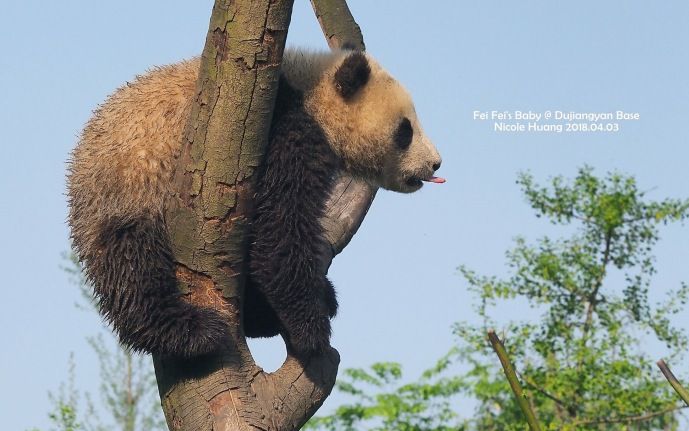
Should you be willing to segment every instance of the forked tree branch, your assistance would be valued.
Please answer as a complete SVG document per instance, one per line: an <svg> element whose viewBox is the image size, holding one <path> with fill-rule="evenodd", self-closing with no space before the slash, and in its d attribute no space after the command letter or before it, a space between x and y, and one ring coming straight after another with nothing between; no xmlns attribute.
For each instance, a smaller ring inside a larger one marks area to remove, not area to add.
<svg viewBox="0 0 689 431"><path fill-rule="evenodd" d="M166 218L177 264L177 276L186 299L195 304L214 308L224 313L231 325L231 333L220 351L205 357L188 360L154 357L157 381L168 426L173 431L268 430L297 430L311 417L329 394L335 382L339 360L336 350L303 363L290 356L276 373L266 373L254 362L240 326L249 217L252 209L253 175L262 158L267 140L283 51L294 0L215 0L202 57L195 102L190 114L174 179L175 194L167 203ZM335 255L342 250L359 226L376 191L357 181L345 178L340 180L331 200L324 222ZM363 41L344 0L313 1L313 5L332 47L346 41L363 49Z"/></svg>

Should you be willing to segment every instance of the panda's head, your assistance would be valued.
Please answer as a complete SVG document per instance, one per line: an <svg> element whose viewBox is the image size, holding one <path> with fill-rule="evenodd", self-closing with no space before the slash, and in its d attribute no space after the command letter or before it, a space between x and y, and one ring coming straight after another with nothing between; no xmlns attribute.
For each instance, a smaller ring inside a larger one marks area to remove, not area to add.
<svg viewBox="0 0 689 431"><path fill-rule="evenodd" d="M306 103L307 108L324 130L333 149L342 160L347 171L376 185L394 191L409 193L421 188L424 181L440 183L445 180L434 176L441 163L441 157L431 141L425 134L417 117L412 99L406 90L369 55L358 51L341 51L336 53L307 96Z"/></svg>

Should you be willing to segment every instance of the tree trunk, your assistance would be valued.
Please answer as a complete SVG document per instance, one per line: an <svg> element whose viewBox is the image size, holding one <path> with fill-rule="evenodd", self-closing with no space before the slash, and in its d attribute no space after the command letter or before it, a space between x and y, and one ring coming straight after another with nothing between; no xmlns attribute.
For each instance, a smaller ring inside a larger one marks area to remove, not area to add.
<svg viewBox="0 0 689 431"><path fill-rule="evenodd" d="M276 373L265 373L253 360L243 334L241 314L249 217L252 211L253 175L262 159L268 135L283 51L294 0L215 0L202 58L195 103L189 118L174 180L176 191L167 204L166 220L177 263L177 277L185 299L195 304L214 308L222 312L231 324L230 336L219 352L204 357L185 360L154 356L156 376L168 427L173 431L270 430L297 430L311 417L329 394L334 384L339 360L337 350L301 363L290 356ZM343 176L333 193L324 222L334 256L344 248L362 221L375 193L375 189ZM312 0L313 5L331 47L347 42L363 49L361 34L348 9L344 0Z"/></svg>

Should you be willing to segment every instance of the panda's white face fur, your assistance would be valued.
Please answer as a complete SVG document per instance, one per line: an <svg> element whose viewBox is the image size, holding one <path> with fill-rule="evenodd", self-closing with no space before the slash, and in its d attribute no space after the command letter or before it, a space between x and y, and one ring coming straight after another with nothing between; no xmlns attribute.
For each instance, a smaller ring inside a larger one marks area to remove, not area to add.
<svg viewBox="0 0 689 431"><path fill-rule="evenodd" d="M306 109L322 127L333 149L342 160L347 171L376 185L390 190L407 193L413 192L421 188L424 181L440 182L445 181L432 175L440 167L441 159L436 149L424 132L417 117L412 100L408 92L369 55L358 52L344 51L316 55L299 51L287 51L283 63L283 71L291 83L304 91Z"/></svg>

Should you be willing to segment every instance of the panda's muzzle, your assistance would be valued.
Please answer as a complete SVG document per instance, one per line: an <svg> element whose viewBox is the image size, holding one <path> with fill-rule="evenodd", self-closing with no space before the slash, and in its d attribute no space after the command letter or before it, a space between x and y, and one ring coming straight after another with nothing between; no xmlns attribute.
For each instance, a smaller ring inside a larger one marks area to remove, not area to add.
<svg viewBox="0 0 689 431"><path fill-rule="evenodd" d="M422 186L422 180L416 177L410 177L405 181L406 185L407 185L411 187L418 187Z"/></svg>
<svg viewBox="0 0 689 431"><path fill-rule="evenodd" d="M423 185L423 182L429 182L439 184L445 183L446 181L444 178L435 176L432 174L440 168L441 162L439 159L438 161L432 164L432 169L429 173L429 171L408 177L405 181L405 184L410 187L418 189Z"/></svg>

